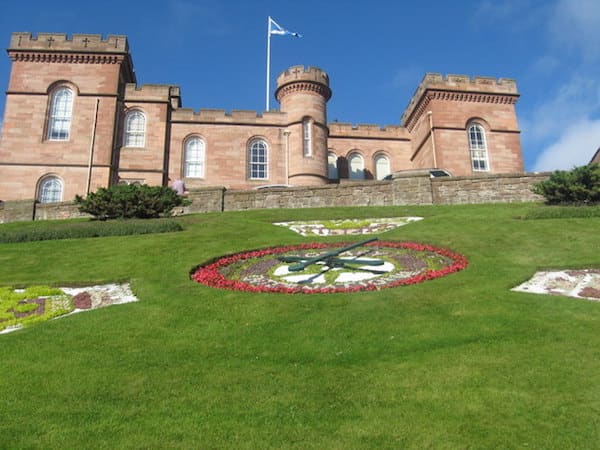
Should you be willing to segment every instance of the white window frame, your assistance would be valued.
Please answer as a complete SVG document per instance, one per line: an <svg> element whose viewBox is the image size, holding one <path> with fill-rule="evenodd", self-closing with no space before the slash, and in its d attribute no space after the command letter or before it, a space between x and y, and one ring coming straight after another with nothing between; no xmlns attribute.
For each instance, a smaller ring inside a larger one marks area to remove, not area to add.
<svg viewBox="0 0 600 450"><path fill-rule="evenodd" d="M248 149L248 169L249 179L254 180L268 180L268 146L265 140L258 138L260 139L253 139L250 143Z"/></svg>
<svg viewBox="0 0 600 450"><path fill-rule="evenodd" d="M469 125L468 130L469 148L472 171L481 172L489 171L489 165L487 143L485 131L484 127L478 123L473 123Z"/></svg>
<svg viewBox="0 0 600 450"><path fill-rule="evenodd" d="M124 139L123 144L126 147L142 148L145 147L146 123L146 116L141 110L132 110L126 114L125 121Z"/></svg>
<svg viewBox="0 0 600 450"><path fill-rule="evenodd" d="M56 176L45 176L40 182L38 192L38 201L41 203L48 203L61 202L63 198L63 193L64 189L63 184L61 179Z"/></svg>
<svg viewBox="0 0 600 450"><path fill-rule="evenodd" d="M205 169L206 147L204 139L198 136L193 136L185 140L184 149L184 178L205 178Z"/></svg>
<svg viewBox="0 0 600 450"><path fill-rule="evenodd" d="M334 152L330 151L328 153L328 179L335 180L339 179L339 175L338 164L337 166L338 158L337 156Z"/></svg>
<svg viewBox="0 0 600 450"><path fill-rule="evenodd" d="M391 174L391 166L390 159L386 154L380 153L375 155L374 162L375 172L375 176L377 180L383 180L387 175ZM385 161L385 167L380 167L380 161Z"/></svg>
<svg viewBox="0 0 600 450"><path fill-rule="evenodd" d="M51 95L50 106L48 114L47 139L51 141L65 141L70 139L70 131L72 119L73 99L73 90L63 86L54 90Z"/></svg>
<svg viewBox="0 0 600 450"><path fill-rule="evenodd" d="M305 118L303 121L303 157L312 157L313 153L313 121L309 118Z"/></svg>
<svg viewBox="0 0 600 450"><path fill-rule="evenodd" d="M363 156L359 153L351 153L348 157L348 175L349 179L360 180L365 180L365 169L364 160ZM354 168L352 164L354 160L361 162ZM355 173L354 169L357 169Z"/></svg>

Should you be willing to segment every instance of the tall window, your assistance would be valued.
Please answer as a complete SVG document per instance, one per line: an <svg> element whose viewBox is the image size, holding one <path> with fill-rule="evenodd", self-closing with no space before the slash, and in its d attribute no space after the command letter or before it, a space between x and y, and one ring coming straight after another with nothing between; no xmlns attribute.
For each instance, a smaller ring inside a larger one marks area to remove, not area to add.
<svg viewBox="0 0 600 450"><path fill-rule="evenodd" d="M44 203L58 202L62 201L63 187L61 180L55 176L48 176L42 180L39 186L38 199L39 202Z"/></svg>
<svg viewBox="0 0 600 450"><path fill-rule="evenodd" d="M489 170L486 138L484 128L479 124L473 124L468 127L469 144L470 154L473 171L485 171Z"/></svg>
<svg viewBox="0 0 600 450"><path fill-rule="evenodd" d="M146 117L141 111L133 110L126 115L125 122L124 145L126 147L145 147L145 139Z"/></svg>
<svg viewBox="0 0 600 450"><path fill-rule="evenodd" d="M203 178L205 174L205 145L203 140L198 137L191 137L185 141L184 156L184 177L189 178Z"/></svg>
<svg viewBox="0 0 600 450"><path fill-rule="evenodd" d="M62 87L54 91L51 97L48 122L47 140L67 140L69 139L72 116L73 94L72 90L66 87Z"/></svg>
<svg viewBox="0 0 600 450"><path fill-rule="evenodd" d="M335 180L339 178L337 162L337 156L336 154L332 152L328 152L328 178L334 180Z"/></svg>
<svg viewBox="0 0 600 450"><path fill-rule="evenodd" d="M360 154L354 153L349 156L348 160L349 174L349 179L365 179L364 166L364 162L363 158Z"/></svg>
<svg viewBox="0 0 600 450"><path fill-rule="evenodd" d="M266 142L260 139L256 139L250 143L249 152L249 173L250 179L268 179L268 150Z"/></svg>
<svg viewBox="0 0 600 450"><path fill-rule="evenodd" d="M303 153L304 157L308 157L312 156L312 120L309 118L305 118L303 121Z"/></svg>
<svg viewBox="0 0 600 450"><path fill-rule="evenodd" d="M376 179L381 180L385 177L391 173L390 165L390 161L386 155L380 154L375 157L375 163Z"/></svg>

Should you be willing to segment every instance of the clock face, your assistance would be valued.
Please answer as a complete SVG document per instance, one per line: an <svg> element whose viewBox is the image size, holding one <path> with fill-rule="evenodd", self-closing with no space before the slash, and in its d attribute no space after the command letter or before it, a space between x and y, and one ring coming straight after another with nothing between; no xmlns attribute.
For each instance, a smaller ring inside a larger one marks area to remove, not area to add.
<svg viewBox="0 0 600 450"><path fill-rule="evenodd" d="M388 241L376 241L360 245L345 243L314 243L291 246L274 247L248 251L221 257L195 268L191 273L191 278L199 283L217 288L255 292L304 293L333 293L383 289L418 283L443 276L463 269L468 265L465 257L448 250L417 243Z"/></svg>

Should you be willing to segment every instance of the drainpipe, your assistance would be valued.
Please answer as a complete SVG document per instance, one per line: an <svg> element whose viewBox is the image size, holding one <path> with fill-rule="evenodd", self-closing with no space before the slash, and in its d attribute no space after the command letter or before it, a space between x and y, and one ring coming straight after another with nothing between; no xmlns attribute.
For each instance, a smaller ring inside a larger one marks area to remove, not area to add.
<svg viewBox="0 0 600 450"><path fill-rule="evenodd" d="M98 114L99 106L99 98L97 98L96 101L94 117L93 122L92 131L90 143L89 157L88 168L88 173L86 189L86 195L89 194L90 190L92 172L93 158L95 140Z"/></svg>
<svg viewBox="0 0 600 450"><path fill-rule="evenodd" d="M285 137L285 184L289 184L289 137L291 133L292 132L288 130L284 130L283 133Z"/></svg>
<svg viewBox="0 0 600 450"><path fill-rule="evenodd" d="M429 120L430 133L432 145L433 163L433 168L437 168L436 148L434 135L433 124L432 111L428 111L427 113Z"/></svg>

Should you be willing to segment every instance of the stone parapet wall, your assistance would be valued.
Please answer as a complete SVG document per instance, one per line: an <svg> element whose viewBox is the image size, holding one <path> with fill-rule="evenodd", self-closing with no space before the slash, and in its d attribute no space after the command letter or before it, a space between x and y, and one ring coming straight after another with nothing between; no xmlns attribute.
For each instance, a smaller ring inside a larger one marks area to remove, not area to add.
<svg viewBox="0 0 600 450"><path fill-rule="evenodd" d="M22 201L10 201L0 202L0 223L4 223L20 221L27 221L32 220L34 212L34 204L33 200L24 200Z"/></svg>
<svg viewBox="0 0 600 450"><path fill-rule="evenodd" d="M393 204L393 198L392 183L386 182L368 182L366 183L347 183L340 185L333 185L310 187L302 187L283 189L268 189L252 191L226 191L224 199L224 211L233 211L255 209L331 207L342 206L383 206Z"/></svg>
<svg viewBox="0 0 600 450"><path fill-rule="evenodd" d="M226 190L224 187L208 187L190 191L186 196L192 203L192 204L183 208L181 212L185 214L190 213L222 212L223 208L224 195Z"/></svg>
<svg viewBox="0 0 600 450"><path fill-rule="evenodd" d="M252 190L229 190L220 186L192 189L187 195L191 205L175 210L174 215L185 214L259 209L349 207L448 204L510 203L515 202L540 202L544 199L531 191L534 184L547 179L551 173L533 174L483 175L479 176L431 178L427 175L419 175L397 178L391 181L377 181L345 182L333 185ZM8 201L0 204L0 223L19 221L63 219L90 216L80 213L72 202L42 204L29 201Z"/></svg>
<svg viewBox="0 0 600 450"><path fill-rule="evenodd" d="M550 176L549 172L539 174L487 175L468 177L454 177L431 179L432 199L434 204L468 204L491 203L534 202L544 200L542 196L534 194L531 190L534 184L545 180Z"/></svg>
<svg viewBox="0 0 600 450"><path fill-rule="evenodd" d="M431 184L431 178L427 175L423 175L419 176L412 176L404 178L400 178L394 179L392 183L393 187L394 199L393 205L429 205L433 203Z"/></svg>
<svg viewBox="0 0 600 450"><path fill-rule="evenodd" d="M88 217L88 218L93 217L86 213L81 213L73 202L62 202L58 203L35 203L35 208L34 212L35 216L35 220L53 220L68 219Z"/></svg>

